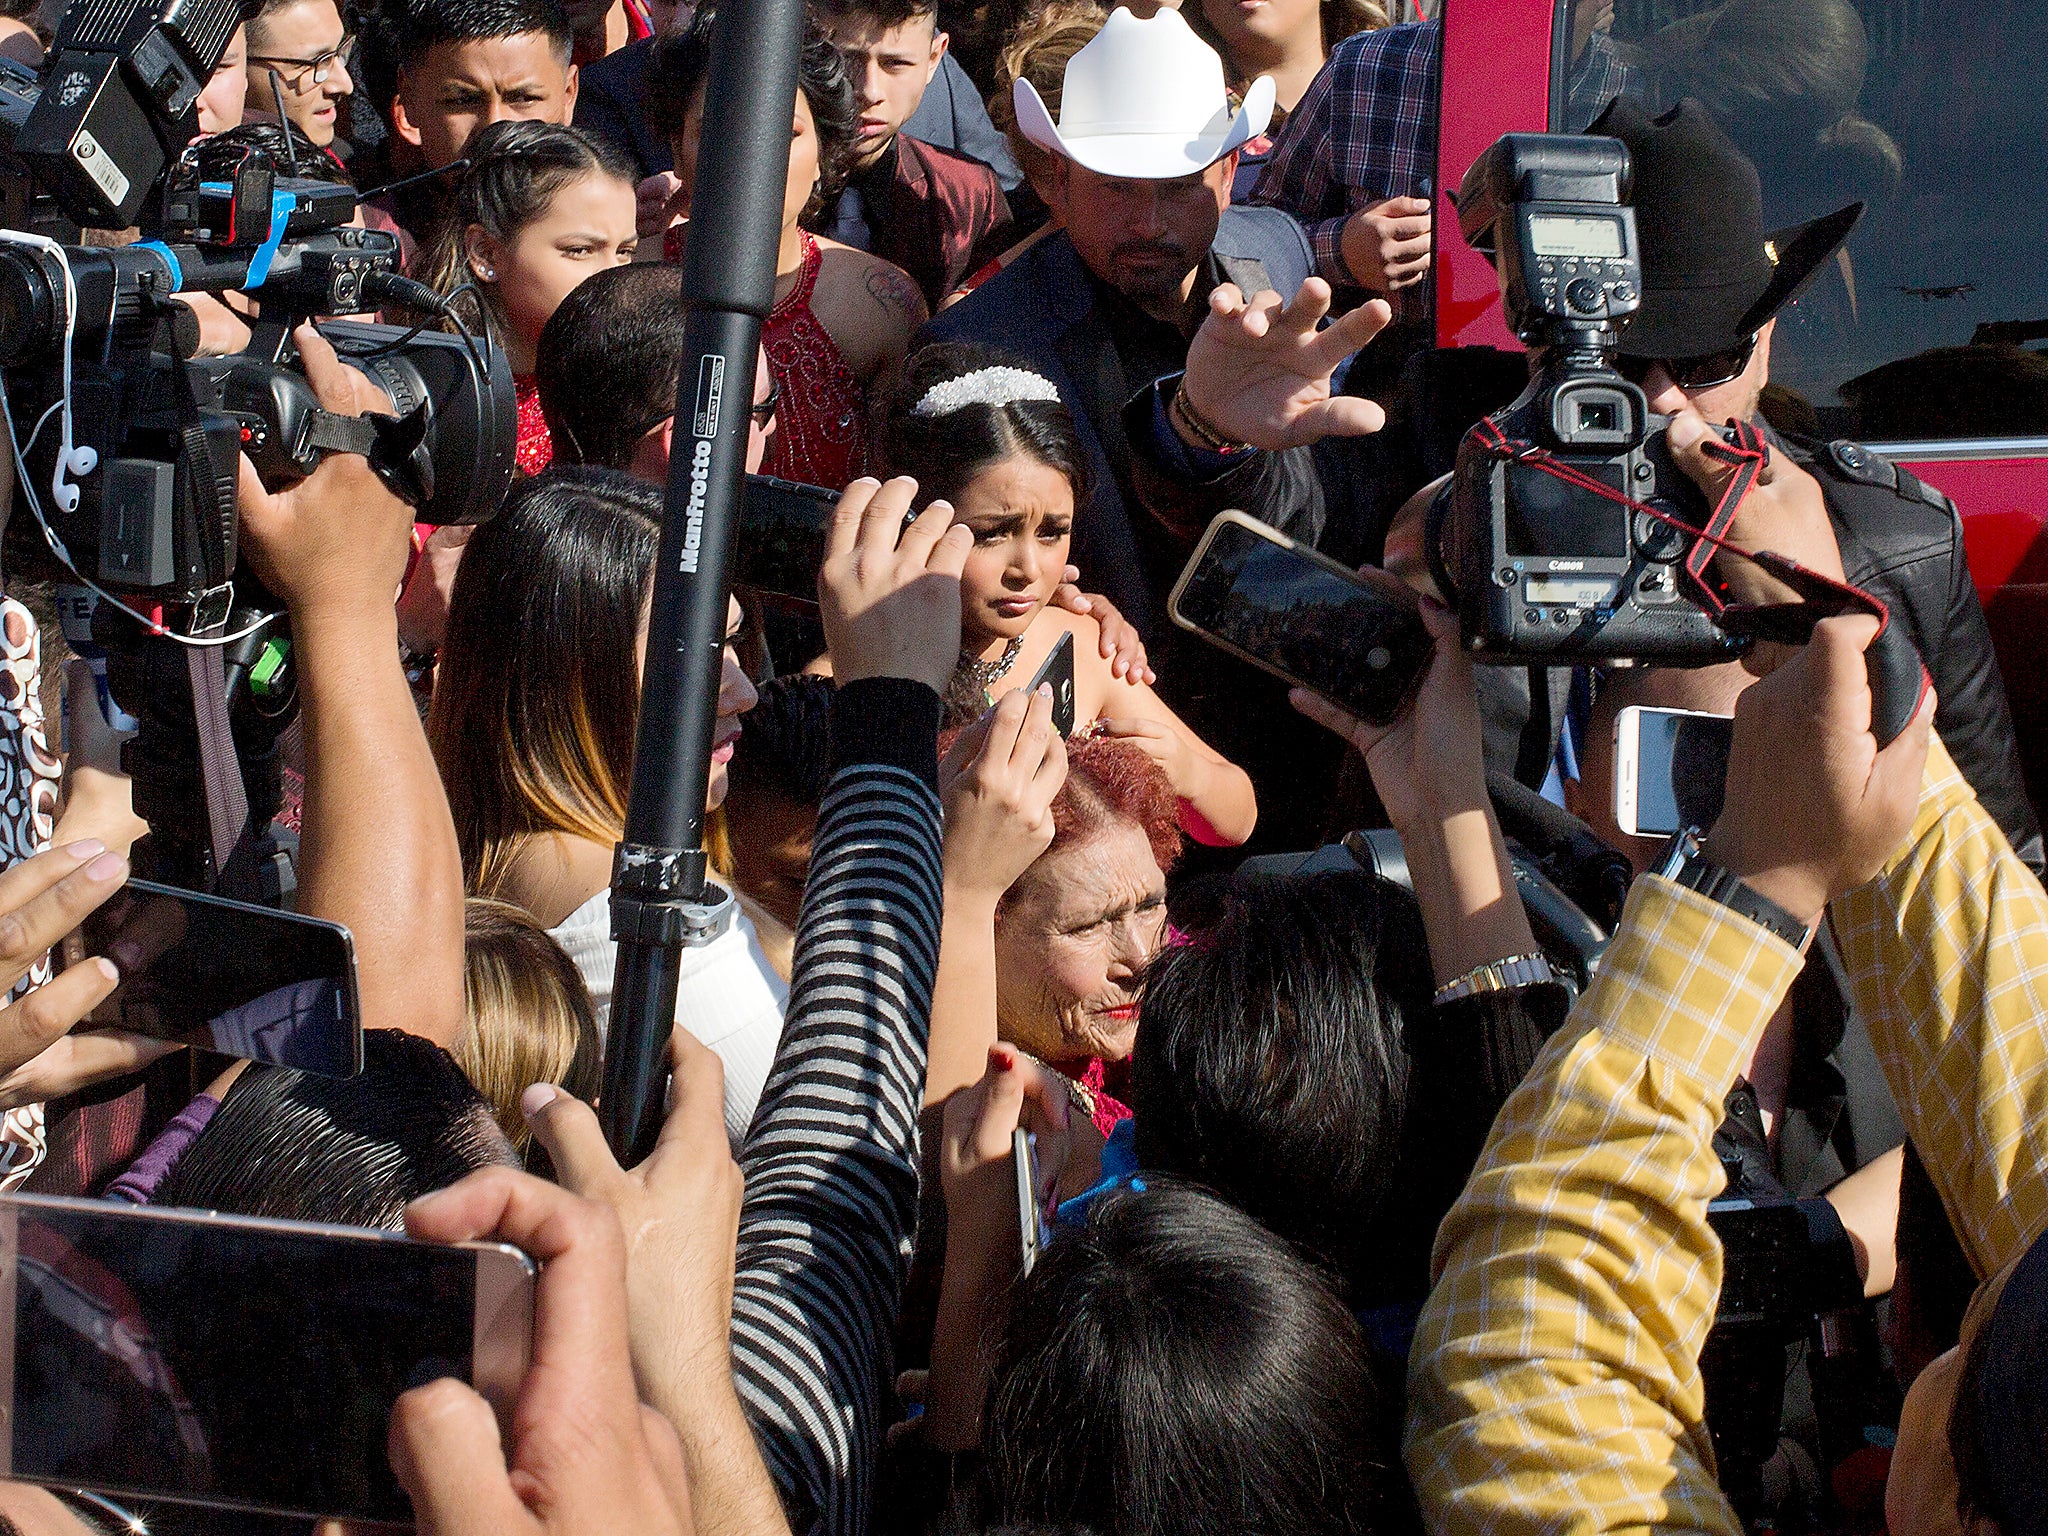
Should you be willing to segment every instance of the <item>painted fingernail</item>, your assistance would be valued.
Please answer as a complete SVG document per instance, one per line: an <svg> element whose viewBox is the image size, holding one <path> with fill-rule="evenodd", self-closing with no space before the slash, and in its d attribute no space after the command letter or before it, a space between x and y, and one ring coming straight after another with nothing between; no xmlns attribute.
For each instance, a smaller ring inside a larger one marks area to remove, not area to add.
<svg viewBox="0 0 2048 1536"><path fill-rule="evenodd" d="M1000 1070L1009 1071L1017 1065L1017 1055L1013 1048L1005 1044L997 1044L989 1047L989 1062Z"/></svg>
<svg viewBox="0 0 2048 1536"><path fill-rule="evenodd" d="M79 862L83 862L104 851L105 845L97 839L86 839L67 846L64 851L68 856Z"/></svg>
<svg viewBox="0 0 2048 1536"><path fill-rule="evenodd" d="M104 958L95 957L92 962L98 969L106 980L113 983L118 983L120 976L119 969L110 961Z"/></svg>
<svg viewBox="0 0 2048 1536"><path fill-rule="evenodd" d="M556 1085L549 1083L534 1083L522 1092L521 1101L522 1114L529 1119L543 1112L555 1103L563 1091Z"/></svg>
<svg viewBox="0 0 2048 1536"><path fill-rule="evenodd" d="M1050 683L1041 683L1036 690L1037 695L1050 700L1053 696L1053 689Z"/></svg>
<svg viewBox="0 0 2048 1536"><path fill-rule="evenodd" d="M86 872L89 878L96 881L110 881L123 874L126 868L127 862L120 854L109 851L102 854L87 867Z"/></svg>

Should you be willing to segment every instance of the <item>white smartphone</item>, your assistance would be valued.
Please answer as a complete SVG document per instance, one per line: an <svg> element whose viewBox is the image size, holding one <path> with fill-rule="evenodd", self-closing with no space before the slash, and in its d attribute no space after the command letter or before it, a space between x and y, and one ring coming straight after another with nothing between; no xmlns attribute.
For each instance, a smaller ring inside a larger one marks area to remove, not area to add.
<svg viewBox="0 0 2048 1536"><path fill-rule="evenodd" d="M467 1381L507 1420L532 1349L535 1265L524 1253L504 1244L436 1245L363 1229L93 1201L15 1195L0 1203L0 1478L270 1514L411 1526L411 1508L389 1469L385 1443L393 1404L403 1391L445 1376Z"/></svg>
<svg viewBox="0 0 2048 1536"><path fill-rule="evenodd" d="M1733 718L1719 714L1645 707L1626 707L1618 713L1614 729L1613 810L1620 831L1637 836L1669 836L1688 827L1710 828L1721 812Z"/></svg>

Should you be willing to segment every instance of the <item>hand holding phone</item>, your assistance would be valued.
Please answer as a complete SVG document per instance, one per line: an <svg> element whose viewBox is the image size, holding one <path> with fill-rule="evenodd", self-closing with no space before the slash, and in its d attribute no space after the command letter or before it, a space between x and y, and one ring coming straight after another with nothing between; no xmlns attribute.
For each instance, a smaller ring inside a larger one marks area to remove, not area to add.
<svg viewBox="0 0 2048 1536"><path fill-rule="evenodd" d="M1241 512L1225 511L1213 519L1171 594L1168 611L1176 624L1287 682L1326 698L1359 720L1380 726L1396 718L1428 665L1435 643L1420 619L1419 596L1398 579L1380 570L1352 571Z"/></svg>
<svg viewBox="0 0 2048 1536"><path fill-rule="evenodd" d="M488 1395L445 1377L404 1394L393 1415L393 1465L424 1528L437 1531L631 1532L636 1536L681 1536L691 1529L689 1493L674 1433L638 1397L630 1358L626 1258L615 1218L602 1207L514 1169L490 1168L414 1202L405 1215L410 1236L435 1242L510 1241L543 1265L535 1296L532 1365L522 1374L506 1417L506 1449L493 1436Z"/></svg>
<svg viewBox="0 0 2048 1536"><path fill-rule="evenodd" d="M411 1512L386 1460L387 1429L400 1394L434 1378L456 1376L505 1413L527 1370L533 1326L534 1263L501 1242L443 1246L361 1229L90 1201L12 1195L0 1201L0 1381L12 1476L32 1482L288 1515L405 1523Z"/></svg>

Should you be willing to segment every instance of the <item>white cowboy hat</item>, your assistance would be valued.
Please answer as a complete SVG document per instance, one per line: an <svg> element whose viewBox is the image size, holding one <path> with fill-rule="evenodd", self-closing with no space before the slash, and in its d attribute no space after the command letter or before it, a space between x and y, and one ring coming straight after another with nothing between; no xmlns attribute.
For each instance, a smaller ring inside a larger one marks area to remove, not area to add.
<svg viewBox="0 0 2048 1536"><path fill-rule="evenodd" d="M1072 57L1065 71L1060 121L1056 124L1030 81L1020 78L1013 86L1017 124L1032 142L1103 176L1134 179L1174 179L1198 173L1267 129L1275 106L1275 86L1271 77L1260 77L1246 90L1241 111L1231 116L1220 56L1197 36L1177 11L1163 7L1148 21L1119 6L1096 37Z"/></svg>

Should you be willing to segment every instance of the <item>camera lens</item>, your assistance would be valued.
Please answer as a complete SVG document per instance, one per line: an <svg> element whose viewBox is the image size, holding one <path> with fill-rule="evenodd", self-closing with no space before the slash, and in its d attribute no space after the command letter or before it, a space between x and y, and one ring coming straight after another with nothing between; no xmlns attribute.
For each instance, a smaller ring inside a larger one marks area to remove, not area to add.
<svg viewBox="0 0 2048 1536"><path fill-rule="evenodd" d="M64 322L62 273L47 252L15 245L0 247L0 366L13 366L36 358L52 350L61 336Z"/></svg>

